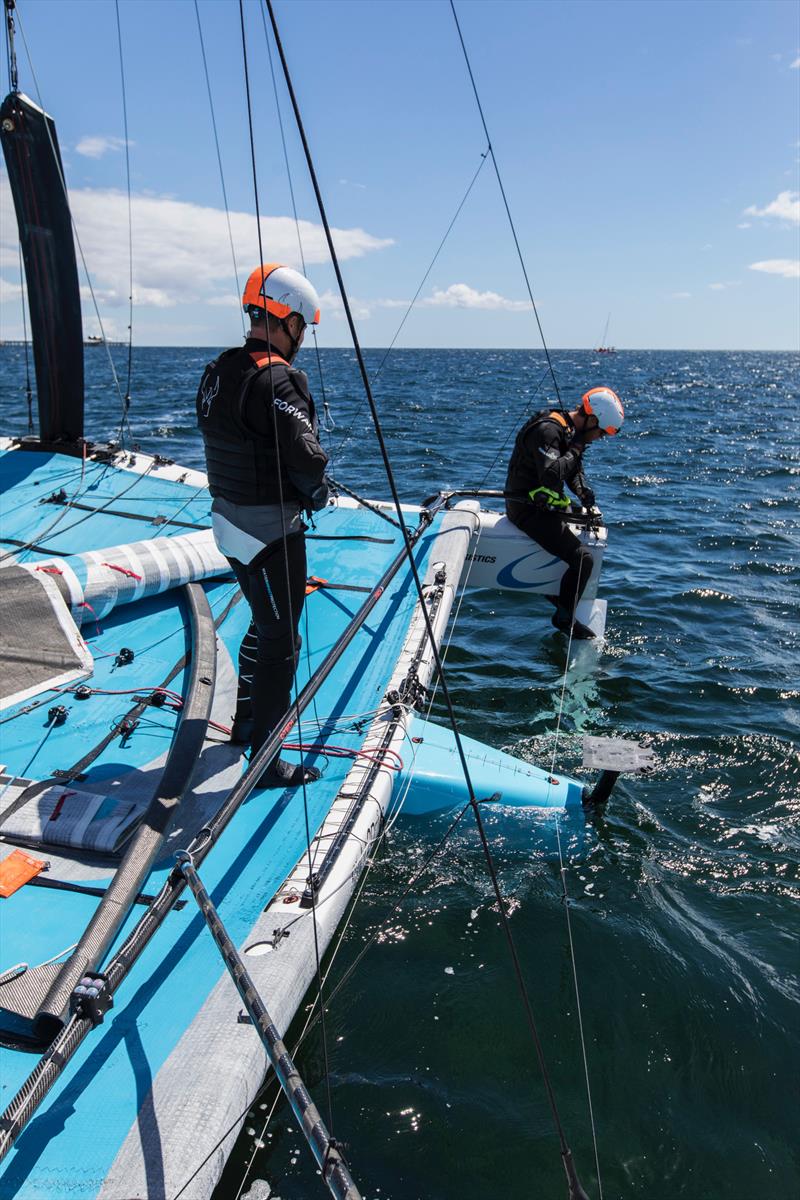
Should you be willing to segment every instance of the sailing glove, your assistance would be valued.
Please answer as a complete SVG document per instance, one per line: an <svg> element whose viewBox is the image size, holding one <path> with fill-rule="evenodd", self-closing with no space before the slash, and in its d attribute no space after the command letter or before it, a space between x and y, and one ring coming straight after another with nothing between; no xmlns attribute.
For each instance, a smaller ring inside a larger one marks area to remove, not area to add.
<svg viewBox="0 0 800 1200"><path fill-rule="evenodd" d="M310 495L308 498L308 506L310 510L315 512L325 508L329 500L330 492L327 479L323 479Z"/></svg>
<svg viewBox="0 0 800 1200"><path fill-rule="evenodd" d="M581 503L584 508L589 509L593 508L595 505L595 494L591 489L587 488L582 491L579 497Z"/></svg>

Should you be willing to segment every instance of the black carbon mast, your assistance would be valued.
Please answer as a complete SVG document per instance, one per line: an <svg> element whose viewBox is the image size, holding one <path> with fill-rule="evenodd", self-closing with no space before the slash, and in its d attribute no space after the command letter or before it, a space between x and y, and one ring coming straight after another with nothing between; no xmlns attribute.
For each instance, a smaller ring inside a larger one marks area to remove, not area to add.
<svg viewBox="0 0 800 1200"><path fill-rule="evenodd" d="M14 40L14 0L4 0L9 52L10 92L0 107L0 135L14 201L25 268L37 389L40 441L74 443L83 437L84 382L83 339L79 284L69 204L55 126L51 117L18 90Z"/></svg>

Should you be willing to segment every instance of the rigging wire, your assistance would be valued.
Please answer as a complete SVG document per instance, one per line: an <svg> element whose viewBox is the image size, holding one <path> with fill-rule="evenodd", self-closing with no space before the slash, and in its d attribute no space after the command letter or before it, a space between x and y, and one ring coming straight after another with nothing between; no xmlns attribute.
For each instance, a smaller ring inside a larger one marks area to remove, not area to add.
<svg viewBox="0 0 800 1200"><path fill-rule="evenodd" d="M567 885L567 871L563 856L559 816L556 810L555 825L559 864L559 872L562 889L573 983L576 1001L576 1010L589 1117L598 1186L599 1198L603 1200L602 1181L590 1079L574 942ZM550 781L554 776L557 751L565 700L575 617L578 599L576 594L568 639L566 659L555 732L548 785L547 800L552 786Z"/></svg>
<svg viewBox="0 0 800 1200"><path fill-rule="evenodd" d="M456 11L454 0L450 0L451 9L485 135L489 143L490 151L500 190L544 350L559 404L563 407L557 380L536 305L522 252L486 121L472 68ZM593 1110L575 954L566 882L566 870L563 858L558 817L556 815L556 828L561 880L563 889L571 961L587 1094L599 1193L602 1200L602 1188L597 1140ZM577 600L576 596L569 636L565 669L552 755L550 775L553 775L563 711Z"/></svg>
<svg viewBox="0 0 800 1200"><path fill-rule="evenodd" d="M248 120L249 138L259 255L259 263L264 263L261 229L251 95L246 38L243 0L239 0L239 10ZM279 442L272 370L268 369L274 442L276 449L276 458L283 551L288 601L290 612L292 608L291 575L289 565ZM315 889L311 887L316 974L321 1010L325 1011L322 995L321 957L319 944ZM328 1125L332 1137L334 1129L326 1026L323 1019L322 1034L324 1066L328 1112ZM302 789L309 871L313 873L310 827L306 781L303 776ZM302 728L296 672L293 684L298 737L302 743ZM268 361L273 356L269 339L268 316L265 308L265 318L267 329Z"/></svg>
<svg viewBox="0 0 800 1200"><path fill-rule="evenodd" d="M449 236L479 176L488 156L488 146L486 151L482 153L480 161L434 254L400 322L390 343L383 356L373 377L373 383L377 383L384 366ZM365 402L362 398L351 419L347 429L332 453L336 455L340 454L349 441L353 429L363 410Z"/></svg>
<svg viewBox="0 0 800 1200"><path fill-rule="evenodd" d="M26 392L28 423L28 435L34 435L34 429L32 402L32 396L28 344L25 286L25 280L22 256L21 242L18 247L19 255L20 287L21 304L23 327L23 337L26 379Z"/></svg>
<svg viewBox="0 0 800 1200"><path fill-rule="evenodd" d="M272 0L266 0L275 39L324 228L368 402L397 516L409 554L408 561L419 601L429 643L442 686L442 690L473 813L496 898L515 973L560 1147L561 1155L570 1190L570 1196L582 1200L585 1195L578 1179L559 1113L521 964L479 806L475 793L442 662L425 599L407 528L370 381L352 314L317 177L277 25Z"/></svg>
<svg viewBox="0 0 800 1200"><path fill-rule="evenodd" d="M48 719L46 729L21 772L13 775L9 778L0 791L0 800L4 796L7 790L18 780L22 781L27 778L27 773L55 727L57 726L61 718L61 713L55 712ZM0 826L6 820L10 813L6 811L0 819Z"/></svg>
<svg viewBox="0 0 800 1200"><path fill-rule="evenodd" d="M37 531L33 538L13 550L0 554L0 564L13 557L18 562L21 556L33 548L55 528L60 524L72 506L78 499L84 488L86 473L86 445L85 440L82 445L81 471L79 480L74 493L66 502L64 507L50 524L46 526L43 530Z"/></svg>
<svg viewBox="0 0 800 1200"><path fill-rule="evenodd" d="M501 456L503 455L510 440L518 431L519 416L507 423L508 431L504 440L475 490L480 490L484 488L489 477ZM532 394L524 398L523 405L523 413L528 411L532 402L540 390L549 372L548 367L545 370L534 388Z"/></svg>
<svg viewBox="0 0 800 1200"><path fill-rule="evenodd" d="M93 306L105 348L111 373L121 406L124 412L124 401L119 380L106 336L91 276L89 272L78 229L69 202L69 195L59 156L56 150L49 122L44 123L59 178L64 194L75 239L90 292ZM46 111L22 24L17 9L17 21L40 108Z"/></svg>
<svg viewBox="0 0 800 1200"><path fill-rule="evenodd" d="M259 5L262 21L262 26L267 49L276 113L294 220L300 258L303 274L307 276L307 271L291 169L274 67L271 42L269 36L263 7ZM313 339L323 407L322 429L328 434L335 428L326 392L316 326L312 324L311 329ZM311 666L310 639L307 634L305 641L306 660L310 676ZM317 697L311 701L315 720L318 720ZM304 605L306 627L307 631L308 613Z"/></svg>
<svg viewBox="0 0 800 1200"><path fill-rule="evenodd" d="M447 240L485 164L490 148L487 144L487 150L482 152L480 156L480 161L454 214L415 293L404 314L395 334L380 363L373 377L373 383L377 381L401 331L405 324L421 291Z"/></svg>
<svg viewBox="0 0 800 1200"><path fill-rule="evenodd" d="M131 187L129 141L126 90L119 4L119 0L115 0L115 7L118 41L125 149L128 220L129 293L128 349L126 390L123 400L123 410L117 437L120 446L124 446L124 436L126 425L129 435L133 438L129 418L129 412L131 400L132 353L133 339L133 252Z"/></svg>
<svg viewBox="0 0 800 1200"><path fill-rule="evenodd" d="M259 6L267 49L276 108L294 218L301 262L304 276L307 272L292 176L289 160L282 116L273 61L271 42L268 34L264 6ZM322 427L326 433L331 433L335 427L326 393L320 353L315 325L311 325L311 330L315 348L323 407L323 420Z"/></svg>
<svg viewBox="0 0 800 1200"><path fill-rule="evenodd" d="M194 5L201 51L217 158L226 217L229 241L236 285L237 304L240 314L243 336L246 336L244 313L241 303L242 289L241 289L233 239L229 207L214 107L204 41L198 3L198 0L194 0Z"/></svg>
<svg viewBox="0 0 800 1200"><path fill-rule="evenodd" d="M83 444L84 451L82 461L83 468L78 486L73 496L66 502L64 507L53 522L43 530L37 532L36 536L22 547L0 555L0 564L9 557L16 556L32 548L52 531L61 521L80 495L84 485L86 458L86 443ZM137 474L132 482L101 505L93 509L60 531L61 535L72 530L95 515L105 510L113 503L129 492L141 482L155 468L152 461L143 473Z"/></svg>
<svg viewBox="0 0 800 1200"><path fill-rule="evenodd" d="M563 406L556 376L543 330L524 259L494 150L489 133L483 109L453 0L450 0L450 5L484 131L506 212L534 314L549 368L559 405Z"/></svg>

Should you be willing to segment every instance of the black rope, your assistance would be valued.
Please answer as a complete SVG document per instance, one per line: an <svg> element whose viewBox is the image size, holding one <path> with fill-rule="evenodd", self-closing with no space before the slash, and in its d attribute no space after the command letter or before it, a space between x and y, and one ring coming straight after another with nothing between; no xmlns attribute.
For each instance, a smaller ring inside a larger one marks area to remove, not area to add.
<svg viewBox="0 0 800 1200"><path fill-rule="evenodd" d="M276 113L289 189L299 251L303 274L308 275L300 230L298 214L291 170L273 60L271 43L267 28L264 8L260 7L264 37L267 47ZM317 337L316 326L312 324L311 329L315 350L324 417L323 427L328 433L328 426L331 419L330 408L326 393L321 359ZM305 646L307 667L311 673L311 656L310 639L306 637ZM319 719L316 696L312 702L315 721Z"/></svg>
<svg viewBox="0 0 800 1200"><path fill-rule="evenodd" d="M131 401L132 355L133 335L133 257L132 214L130 162L126 91L119 7L119 0L115 0L115 7L117 28L124 131L128 215L129 281L129 314L128 337L127 374L125 395L123 399L122 415L118 435L120 445L124 444L125 427L132 436L128 414Z"/></svg>
<svg viewBox="0 0 800 1200"><path fill-rule="evenodd" d="M30 373L25 292L25 280L22 257L22 248L19 244L19 260L21 303L23 327L23 338L25 361L27 410L28 416L28 435L34 435L34 429L32 402L32 394Z"/></svg>
<svg viewBox="0 0 800 1200"><path fill-rule="evenodd" d="M570 1196L579 1196L580 1192L557 1106L520 961L475 792L473 786L441 656L435 638L416 563L410 550L411 545L394 476L361 347L352 314L316 173L275 18L272 0L266 1L275 38L327 241L357 359L374 424L388 482L395 505L396 513L409 553L408 559L419 601L433 658L440 682L470 801L509 948L517 982L521 995L561 1150L561 1155L570 1184Z"/></svg>
<svg viewBox="0 0 800 1200"><path fill-rule="evenodd" d="M243 0L239 0L240 24L247 104L249 137L260 264L264 262L262 239L250 85L246 41ZM272 371L268 370L274 443L276 448L276 473L278 482L281 529L288 601L291 610L292 606L291 583L288 554L288 541L286 528L280 448ZM322 1030L324 1069L328 1111L328 1124L332 1137L334 1127L332 1098L326 1028L323 1019ZM321 1010L325 1009L322 997L321 957L319 947L316 913L316 898L312 886L312 908L317 987ZM313 876L313 865L306 782L303 775L302 788L309 871L309 875ZM299 740L302 745L301 711L295 673L294 686L294 703ZM272 356L271 346L268 339L268 359ZM268 314L265 308L265 319L268 329Z"/></svg>
<svg viewBox="0 0 800 1200"><path fill-rule="evenodd" d="M396 520L374 503L369 501L354 491L331 476L327 476L334 490L343 492L351 498L355 500L359 505L370 511L381 519L389 523L394 527L400 529L399 523Z"/></svg>
<svg viewBox="0 0 800 1200"><path fill-rule="evenodd" d="M199 37L214 138L227 224L233 266L236 285L237 303L240 313L243 335L246 334L244 315L241 303L242 290L240 284L230 219L230 214L223 168L213 100L198 3L194 0L194 5Z"/></svg>
<svg viewBox="0 0 800 1200"><path fill-rule="evenodd" d="M265 9L260 7L265 39L267 46L270 69L285 165L297 235L298 244L303 273L307 274L292 177L288 154L273 62L272 49L266 24ZM324 432L330 432L333 427L328 428L328 423L331 419L330 408L326 393L320 353L317 336L316 327L312 325L311 329L315 349L325 421Z"/></svg>
<svg viewBox="0 0 800 1200"><path fill-rule="evenodd" d="M563 408L557 380L539 316L528 274L497 161L489 133L478 91L456 12L454 0L449 1L461 45L487 142L510 226L534 314L558 401Z"/></svg>

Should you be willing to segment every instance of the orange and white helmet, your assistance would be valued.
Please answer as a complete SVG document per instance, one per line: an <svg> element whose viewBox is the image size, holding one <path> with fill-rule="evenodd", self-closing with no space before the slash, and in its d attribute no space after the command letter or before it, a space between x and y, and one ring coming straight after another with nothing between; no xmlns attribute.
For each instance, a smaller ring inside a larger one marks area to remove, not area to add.
<svg viewBox="0 0 800 1200"><path fill-rule="evenodd" d="M267 263L255 268L248 278L242 298L243 308L248 312L252 307L265 310L281 320L295 313L299 314L307 324L320 324L320 304L317 292L308 280L297 271L283 264Z"/></svg>
<svg viewBox="0 0 800 1200"><path fill-rule="evenodd" d="M601 386L590 389L582 398L582 408L586 414L597 416L598 426L607 434L612 435L618 433L624 423L624 410L621 400L614 391L606 387Z"/></svg>

